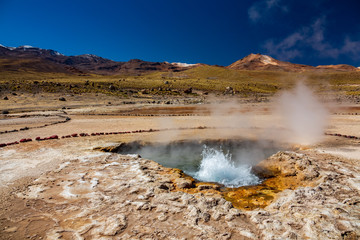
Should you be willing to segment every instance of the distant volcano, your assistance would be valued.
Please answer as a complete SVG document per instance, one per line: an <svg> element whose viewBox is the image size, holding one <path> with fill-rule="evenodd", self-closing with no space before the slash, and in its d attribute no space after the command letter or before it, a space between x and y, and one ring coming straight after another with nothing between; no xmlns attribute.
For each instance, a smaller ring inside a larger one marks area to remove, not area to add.
<svg viewBox="0 0 360 240"><path fill-rule="evenodd" d="M295 72L312 71L322 71L327 70L332 71L330 70L341 71L356 71L360 70L355 67L348 65L343 64L337 65L322 65L315 67L307 65L298 64L277 60L267 55L257 54L251 54L235 62L226 67L229 69L240 70L254 70L277 71Z"/></svg>

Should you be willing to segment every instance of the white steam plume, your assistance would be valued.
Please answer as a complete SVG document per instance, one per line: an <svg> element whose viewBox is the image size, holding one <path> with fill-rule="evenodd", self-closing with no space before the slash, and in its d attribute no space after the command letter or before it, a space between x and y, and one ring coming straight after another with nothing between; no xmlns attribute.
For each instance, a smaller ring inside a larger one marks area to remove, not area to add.
<svg viewBox="0 0 360 240"><path fill-rule="evenodd" d="M324 132L328 122L328 118L329 114L325 106L317 99L312 91L301 82L300 82L290 91L283 92L280 96L277 103L277 112L281 117L283 126L289 131L285 136L285 140L290 143L301 144L313 144L319 142L324 135Z"/></svg>

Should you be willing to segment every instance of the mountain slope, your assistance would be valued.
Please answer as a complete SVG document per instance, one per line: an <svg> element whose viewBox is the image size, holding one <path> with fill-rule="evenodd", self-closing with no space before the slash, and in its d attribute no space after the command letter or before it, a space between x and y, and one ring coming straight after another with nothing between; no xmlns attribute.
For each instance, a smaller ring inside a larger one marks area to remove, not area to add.
<svg viewBox="0 0 360 240"><path fill-rule="evenodd" d="M344 64L339 64L337 65L320 65L316 67L317 70L338 71L359 71L360 69L350 65Z"/></svg>
<svg viewBox="0 0 360 240"><path fill-rule="evenodd" d="M228 66L227 68L231 69L240 70L256 70L279 71L291 71L298 72L310 70L314 70L315 68L311 66L291 63L277 60L271 57L266 55L256 54L251 54L235 62Z"/></svg>
<svg viewBox="0 0 360 240"><path fill-rule="evenodd" d="M124 75L137 75L155 72L177 72L191 69L205 64L191 64L179 63L157 62L150 62L137 59L133 59L127 62L119 62L97 56L90 54L86 54L74 56L67 56L50 49L43 49L26 45L18 47L6 47L0 44L0 71L10 71L57 72L71 74L81 74ZM341 71L345 72L360 71L360 69L352 66L343 64L337 65L324 65L315 67L306 65L298 64L277 60L267 55L255 54L251 54L243 58L226 67L228 69L236 70L263 71L303 72L311 71L320 72L337 72Z"/></svg>
<svg viewBox="0 0 360 240"><path fill-rule="evenodd" d="M278 71L293 72L316 71L358 71L359 69L355 67L348 65L343 64L335 65L322 65L315 67L307 65L298 64L277 60L269 56L260 54L251 54L233 63L227 67L228 69L241 70L251 70Z"/></svg>
<svg viewBox="0 0 360 240"><path fill-rule="evenodd" d="M127 62L118 62L90 54L86 54L74 56L66 56L54 50L42 49L30 46L22 46L15 48L0 45L0 59L6 60L8 67L12 67L13 70L20 69L29 69L34 71L49 72L53 71L57 72L72 73L78 73L82 74L87 73L103 74L107 75L122 74L129 74L134 75L156 71L169 71L174 72L188 69L193 66L184 66L177 64L173 64L165 62L150 62L137 59L134 59ZM24 60L26 63L24 66Z"/></svg>

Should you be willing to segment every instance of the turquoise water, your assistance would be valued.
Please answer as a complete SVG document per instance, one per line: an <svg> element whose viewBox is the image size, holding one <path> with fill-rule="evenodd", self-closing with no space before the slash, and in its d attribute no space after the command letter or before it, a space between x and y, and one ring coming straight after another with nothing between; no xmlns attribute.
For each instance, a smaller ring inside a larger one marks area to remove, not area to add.
<svg viewBox="0 0 360 240"><path fill-rule="evenodd" d="M232 141L207 141L205 142L174 142L169 144L145 145L136 144L127 146L125 151L120 151L121 154L139 154L144 158L150 159L155 161L166 167L179 168L189 175L200 181L209 182L216 182L224 185L228 187L236 187L248 185L257 185L261 180L255 175L251 171L252 166L280 150L270 143L247 141L238 142Z"/></svg>

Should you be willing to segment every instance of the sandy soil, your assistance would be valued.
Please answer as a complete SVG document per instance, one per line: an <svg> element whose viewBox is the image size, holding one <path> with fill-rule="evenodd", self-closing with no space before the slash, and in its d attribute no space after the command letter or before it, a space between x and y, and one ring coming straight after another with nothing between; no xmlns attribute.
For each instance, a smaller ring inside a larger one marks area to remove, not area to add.
<svg viewBox="0 0 360 240"><path fill-rule="evenodd" d="M176 193L161 188L167 177L160 174L162 167L144 159L94 151L92 148L137 140L148 141L167 141L183 139L256 138L271 138L275 129L282 129L277 116L271 115L266 104L249 104L241 107L239 111L244 117L234 121L233 116L218 114L215 118L206 107L153 105L143 104L133 105L78 107L53 111L56 107L50 106L44 111L12 114L0 120L0 132L25 127L30 129L0 134L0 143L7 143L26 138L47 137L55 134L60 137L75 133L111 132L174 128L188 128L183 130L148 132L68 138L38 142L34 141L0 148L0 186L1 190L0 239L210 239L355 239L360 236L360 163L360 140L326 135L321 143L311 146L300 152L316 160L322 177L314 186L283 191L268 208L249 211L233 209L221 196L213 195ZM360 132L358 109L343 108L332 114L327 132L355 135ZM66 122L49 125L67 117L72 119ZM219 129L194 129L200 126L215 127ZM24 113L29 116L20 118Z"/></svg>

